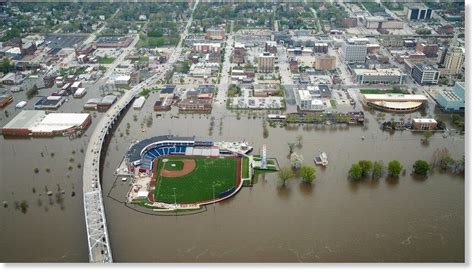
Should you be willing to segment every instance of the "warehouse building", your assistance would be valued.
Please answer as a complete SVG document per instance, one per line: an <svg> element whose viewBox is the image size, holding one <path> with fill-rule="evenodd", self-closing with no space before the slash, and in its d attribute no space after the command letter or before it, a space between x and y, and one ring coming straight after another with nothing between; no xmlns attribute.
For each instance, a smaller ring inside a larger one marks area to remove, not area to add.
<svg viewBox="0 0 474 272"><path fill-rule="evenodd" d="M33 105L36 110L56 110L65 102L65 98L61 96L50 96L46 97L43 97Z"/></svg>
<svg viewBox="0 0 474 272"><path fill-rule="evenodd" d="M46 114L46 111L28 110L24 110L18 114L8 123L2 128L2 134L10 136L56 136L63 135L61 136L70 135L82 131L90 125L91 121L91 117L89 114L79 113L52 113Z"/></svg>

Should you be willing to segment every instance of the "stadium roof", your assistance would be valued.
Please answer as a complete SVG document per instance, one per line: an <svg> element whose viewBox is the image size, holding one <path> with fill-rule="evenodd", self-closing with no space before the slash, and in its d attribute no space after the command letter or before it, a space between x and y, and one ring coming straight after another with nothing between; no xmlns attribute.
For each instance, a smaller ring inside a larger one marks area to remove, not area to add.
<svg viewBox="0 0 474 272"><path fill-rule="evenodd" d="M167 140L170 141L194 141L196 137L181 137L170 135L160 135L162 136L157 136L142 140L132 145L128 151L126 156L127 156L128 161L131 162L137 161L141 159L141 151L147 146L154 143Z"/></svg>

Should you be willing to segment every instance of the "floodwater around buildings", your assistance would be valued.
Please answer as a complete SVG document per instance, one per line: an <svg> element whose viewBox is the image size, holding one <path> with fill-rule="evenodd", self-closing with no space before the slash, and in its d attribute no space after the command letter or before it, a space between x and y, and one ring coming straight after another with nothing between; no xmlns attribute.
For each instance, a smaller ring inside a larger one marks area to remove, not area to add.
<svg viewBox="0 0 474 272"><path fill-rule="evenodd" d="M141 111L130 109L114 133L107 150L102 177L106 214L114 261L123 262L464 262L464 178L443 173L432 172L424 181L411 176L411 166L418 158L430 161L436 149L447 148L454 159L460 159L464 153L464 137L457 134L446 138L436 133L425 146L420 143L421 135L407 131L391 133L380 131L374 114L367 114L367 126L320 128L302 126L291 129L269 127L269 138L263 138L261 117L241 113L239 121L234 113L217 109L213 110L214 126L210 127L211 117L204 115L178 115L174 112L164 113L162 117L151 111L155 99L152 94ZM171 134L230 141L244 139L254 146L256 152L266 143L268 156L278 158L280 165L289 165L287 142L296 142L298 135L302 135L302 146L295 148L296 152L303 155L305 163L313 165L313 158L320 150L328 153L329 163L326 169L317 166L317 179L313 185L304 185L297 179L287 182L287 187L282 187L275 173L263 175L253 187L242 189L235 197L220 203L208 206L206 212L185 216L161 216L142 214L123 205L129 185L112 175L132 141L162 134ZM7 201L8 208L0 207L0 258L2 262L43 261L88 262L86 231L84 221L82 191L82 165L88 137L101 114L97 114L84 137L72 140L66 138L0 139L0 201ZM400 160L407 171L397 180L381 179L377 181L350 182L347 178L347 172L353 162L362 159L389 161L393 159ZM2 127L7 120L0 120Z"/></svg>

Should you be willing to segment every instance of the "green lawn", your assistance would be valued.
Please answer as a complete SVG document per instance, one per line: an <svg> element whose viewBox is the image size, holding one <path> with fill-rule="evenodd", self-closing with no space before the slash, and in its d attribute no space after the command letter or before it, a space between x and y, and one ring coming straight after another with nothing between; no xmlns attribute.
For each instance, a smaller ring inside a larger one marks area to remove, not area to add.
<svg viewBox="0 0 474 272"><path fill-rule="evenodd" d="M392 88L390 89L360 89L360 93L365 94L385 94L389 93L396 94L401 94L405 93L404 91L398 88Z"/></svg>
<svg viewBox="0 0 474 272"><path fill-rule="evenodd" d="M336 100L332 99L331 98L330 102L333 109L336 109L337 108L337 104Z"/></svg>
<svg viewBox="0 0 474 272"><path fill-rule="evenodd" d="M98 59L98 63L101 64L110 64L114 62L115 60L115 58L106 56L102 57L99 57Z"/></svg>
<svg viewBox="0 0 474 272"><path fill-rule="evenodd" d="M228 157L222 158L193 157L196 162L196 168L190 173L184 176L178 177L161 177L158 173L157 178L157 183L154 194L156 202L174 203L174 192L173 188L176 188L176 199L177 203L189 203L210 200L214 198L214 192L216 198L222 192L226 191L235 186L237 175L237 160ZM157 168L159 172L163 165L163 159L159 160ZM179 160L180 157L173 157L173 161ZM190 157L183 156L182 159L190 159ZM213 192L213 183L215 189Z"/></svg>

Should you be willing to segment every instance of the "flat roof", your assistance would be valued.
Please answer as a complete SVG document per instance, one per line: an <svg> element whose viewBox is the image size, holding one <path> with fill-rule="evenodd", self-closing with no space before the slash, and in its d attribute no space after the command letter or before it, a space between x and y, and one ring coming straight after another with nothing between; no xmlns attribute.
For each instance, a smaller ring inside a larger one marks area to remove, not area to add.
<svg viewBox="0 0 474 272"><path fill-rule="evenodd" d="M39 123L31 128L31 132L49 132L65 130L73 127L82 125L90 115L86 113L51 113L46 115L46 117L42 119Z"/></svg>
<svg viewBox="0 0 474 272"><path fill-rule="evenodd" d="M413 121L419 123L436 123L438 122L434 119L430 118L414 118Z"/></svg>
<svg viewBox="0 0 474 272"><path fill-rule="evenodd" d="M401 76L403 73L397 68L376 69L356 69L358 68L354 69L353 70L356 75L371 75L375 76L386 75Z"/></svg>
<svg viewBox="0 0 474 272"><path fill-rule="evenodd" d="M14 117L11 121L6 124L3 128L16 129L29 129L34 126L38 123L46 116L46 112L44 111L27 110L23 110Z"/></svg>

